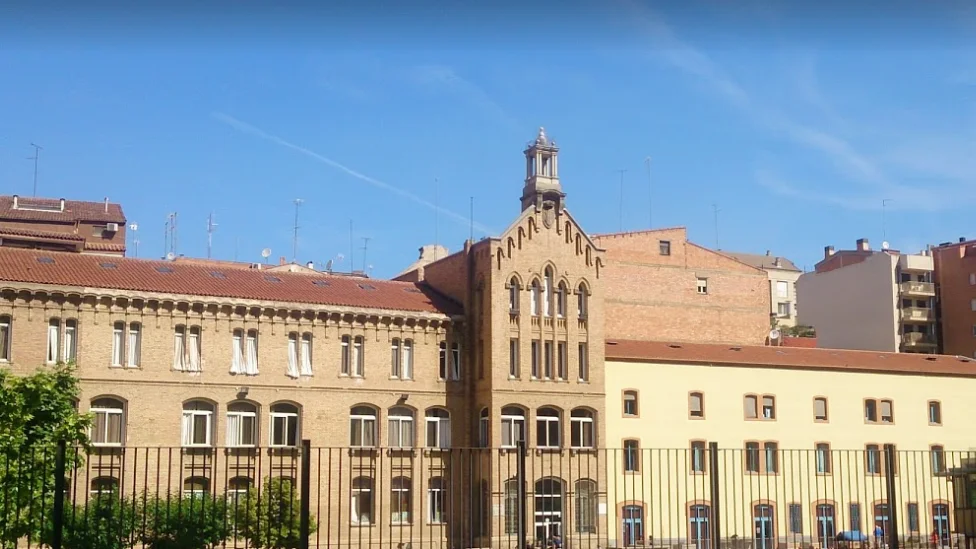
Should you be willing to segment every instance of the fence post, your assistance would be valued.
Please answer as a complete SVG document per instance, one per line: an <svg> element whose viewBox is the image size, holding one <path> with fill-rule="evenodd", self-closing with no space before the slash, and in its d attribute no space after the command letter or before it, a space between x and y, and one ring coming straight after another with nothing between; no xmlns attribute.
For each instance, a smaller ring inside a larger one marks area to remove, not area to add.
<svg viewBox="0 0 976 549"><path fill-rule="evenodd" d="M302 442L301 480L300 511L300 534L299 549L309 549L310 525L310 488L311 466L311 441L305 438Z"/></svg>
<svg viewBox="0 0 976 549"><path fill-rule="evenodd" d="M711 515L710 520L711 524L710 529L711 538L710 543L711 549L721 549L721 523L720 490L719 451L717 442L709 442L709 471Z"/></svg>
<svg viewBox="0 0 976 549"><path fill-rule="evenodd" d="M66 467L66 441L60 440L57 446L55 460L54 501L54 505L52 521L52 528L51 549L61 549L62 545L64 521L65 481Z"/></svg>
<svg viewBox="0 0 976 549"><path fill-rule="evenodd" d="M897 456L894 445L889 444L884 444L885 460L885 469L888 517L888 549L899 549L897 511L898 506L896 490L896 482L895 475L897 467Z"/></svg>
<svg viewBox="0 0 976 549"><path fill-rule="evenodd" d="M518 545L517 549L527 549L527 531L526 502L527 496L526 473L526 447L524 439L517 442L517 469L516 474L517 478L518 500Z"/></svg>

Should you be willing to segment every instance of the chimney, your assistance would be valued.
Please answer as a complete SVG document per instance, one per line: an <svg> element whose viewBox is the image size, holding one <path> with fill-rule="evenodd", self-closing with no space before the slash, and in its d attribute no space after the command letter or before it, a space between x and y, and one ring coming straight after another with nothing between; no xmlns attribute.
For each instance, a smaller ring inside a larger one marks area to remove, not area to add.
<svg viewBox="0 0 976 549"><path fill-rule="evenodd" d="M773 266L777 268L780 268L781 266L781 261L779 257L775 257L773 261Z"/></svg>
<svg viewBox="0 0 976 549"><path fill-rule="evenodd" d="M279 265L283 266L284 265L286 264L286 257L284 256L280 256L279 261Z"/></svg>
<svg viewBox="0 0 976 549"><path fill-rule="evenodd" d="M824 249L824 259L826 259L834 255L836 249L832 246L826 246Z"/></svg>
<svg viewBox="0 0 976 549"><path fill-rule="evenodd" d="M959 237L959 243L963 243L966 242L966 238L964 237Z"/></svg>
<svg viewBox="0 0 976 549"><path fill-rule="evenodd" d="M63 198L62 197L59 201L60 211L62 211L63 212L65 208L65 199Z"/></svg>
<svg viewBox="0 0 976 549"><path fill-rule="evenodd" d="M14 209L18 209L18 205L19 197L18 195L13 195L13 204L12 208Z"/></svg>
<svg viewBox="0 0 976 549"><path fill-rule="evenodd" d="M313 269L314 271L314 263L313 261L309 261L306 265L306 267L309 269Z"/></svg>
<svg viewBox="0 0 976 549"><path fill-rule="evenodd" d="M767 257L771 255L771 251L767 249L765 254Z"/></svg>
<svg viewBox="0 0 976 549"><path fill-rule="evenodd" d="M856 241L856 249L859 251L870 251L869 242L867 238L861 238Z"/></svg>
<svg viewBox="0 0 976 549"><path fill-rule="evenodd" d="M104 212L107 213L108 213L109 200L108 197L105 197L104 200Z"/></svg>

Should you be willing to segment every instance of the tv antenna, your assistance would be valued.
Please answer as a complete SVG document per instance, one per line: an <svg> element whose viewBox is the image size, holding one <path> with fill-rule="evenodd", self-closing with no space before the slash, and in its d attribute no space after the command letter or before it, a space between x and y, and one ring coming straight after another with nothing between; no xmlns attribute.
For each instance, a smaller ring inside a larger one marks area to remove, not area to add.
<svg viewBox="0 0 976 549"><path fill-rule="evenodd" d="M211 211L208 217L207 224L208 241L207 246L207 257L209 260L212 256L212 236L217 224L213 221L214 215Z"/></svg>
<svg viewBox="0 0 976 549"><path fill-rule="evenodd" d="M361 249L363 250L363 270L365 273L367 264L366 261L368 242L372 239L369 237L362 237L363 241L363 245Z"/></svg>
<svg viewBox="0 0 976 549"><path fill-rule="evenodd" d="M135 253L135 257L138 258L138 250L139 240L137 236L138 224L136 223L131 223L128 228L133 234L133 241Z"/></svg>
<svg viewBox="0 0 976 549"><path fill-rule="evenodd" d="M268 263L268 259L271 255L272 251L270 248L265 248L261 251L261 255L263 259L264 258L265 263Z"/></svg>
<svg viewBox="0 0 976 549"><path fill-rule="evenodd" d="M38 167L39 151L42 150L42 147L32 142L31 141L30 146L34 148L34 154L32 157L28 157L29 160L33 160L34 164L33 177L33 196L36 197L37 195L37 183Z"/></svg>
<svg viewBox="0 0 976 549"><path fill-rule="evenodd" d="M294 199L295 211L294 233L293 240L293 263L297 261L298 231L299 231L299 206L303 203L303 199L299 198Z"/></svg>
<svg viewBox="0 0 976 549"><path fill-rule="evenodd" d="M176 254L177 250L177 212L169 213L165 223L164 244L164 251L166 254L171 253Z"/></svg>
<svg viewBox="0 0 976 549"><path fill-rule="evenodd" d="M624 201L624 175L627 170L625 169L618 170L620 177L620 201L619 214L620 232L623 232L623 223Z"/></svg>

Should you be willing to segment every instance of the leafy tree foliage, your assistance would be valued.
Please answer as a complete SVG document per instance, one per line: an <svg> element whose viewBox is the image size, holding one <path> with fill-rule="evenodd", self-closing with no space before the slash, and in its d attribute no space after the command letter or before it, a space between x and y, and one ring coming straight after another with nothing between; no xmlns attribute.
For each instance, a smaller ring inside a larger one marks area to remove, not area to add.
<svg viewBox="0 0 976 549"><path fill-rule="evenodd" d="M153 549L204 549L215 546L227 539L231 531L226 498L206 495L202 497L177 497L169 498L162 496L147 499L142 511L145 527L139 537L146 547Z"/></svg>
<svg viewBox="0 0 976 549"><path fill-rule="evenodd" d="M300 510L299 491L292 478L278 477L270 477L265 479L263 491L259 492L256 488L252 487L246 497L239 498L239 503L244 509L244 513L237 513L236 528L248 541L250 546L263 549L297 549L300 545ZM309 534L316 532L317 525L314 517L309 517Z"/></svg>
<svg viewBox="0 0 976 549"><path fill-rule="evenodd" d="M141 523L138 501L134 499L122 499L114 492L109 494L100 494L88 501L77 504L74 509L66 508L64 521L63 542L64 549L128 549L134 547L136 540L136 530Z"/></svg>

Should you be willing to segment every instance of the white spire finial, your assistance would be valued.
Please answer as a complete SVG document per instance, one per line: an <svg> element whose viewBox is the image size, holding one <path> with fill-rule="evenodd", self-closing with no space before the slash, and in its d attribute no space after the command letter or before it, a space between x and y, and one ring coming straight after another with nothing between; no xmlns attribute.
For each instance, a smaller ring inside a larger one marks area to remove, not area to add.
<svg viewBox="0 0 976 549"><path fill-rule="evenodd" d="M537 144L544 145L548 145L548 139L545 133L544 127L540 127L538 135L536 141Z"/></svg>

